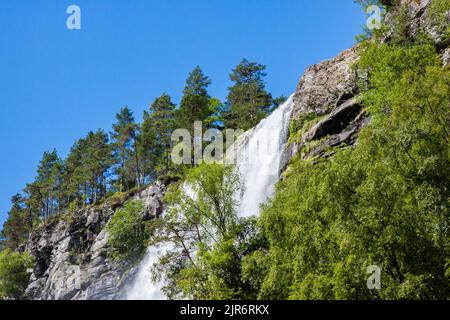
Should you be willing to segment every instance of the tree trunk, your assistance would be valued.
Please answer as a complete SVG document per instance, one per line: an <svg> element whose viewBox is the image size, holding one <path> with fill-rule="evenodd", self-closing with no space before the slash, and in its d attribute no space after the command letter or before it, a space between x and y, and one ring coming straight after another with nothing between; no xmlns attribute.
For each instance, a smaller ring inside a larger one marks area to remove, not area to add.
<svg viewBox="0 0 450 320"><path fill-rule="evenodd" d="M139 189L141 186L141 175L140 171L139 158L137 144L137 140L138 139L134 138L134 149L136 165L136 175L137 185Z"/></svg>

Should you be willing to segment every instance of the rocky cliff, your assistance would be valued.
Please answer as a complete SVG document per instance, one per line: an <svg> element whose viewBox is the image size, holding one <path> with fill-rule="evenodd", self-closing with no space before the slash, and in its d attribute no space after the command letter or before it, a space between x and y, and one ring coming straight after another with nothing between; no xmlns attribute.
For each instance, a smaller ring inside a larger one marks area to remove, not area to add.
<svg viewBox="0 0 450 320"><path fill-rule="evenodd" d="M286 155L286 163L299 153L305 158L329 156L334 153L326 151L333 147L344 147L356 144L359 131L371 121L358 101L358 95L357 74L354 66L358 59L358 44L350 49L346 50L334 58L313 65L306 69L297 87L294 97L295 106L291 120L294 126L296 122L305 119L316 119L312 126L290 141ZM444 38L445 29L439 28L434 22L432 6L432 0L401 0L400 5L392 9L386 16L384 22L387 29L381 41L388 42L395 40L394 27L399 10L403 10L406 23L404 27L405 36L410 39L416 39L422 32L431 39L440 52L444 67L450 63L450 55L449 40ZM450 12L446 13L447 25L450 24ZM392 1L386 0L381 2L387 5L391 5Z"/></svg>
<svg viewBox="0 0 450 320"><path fill-rule="evenodd" d="M31 235L27 248L35 259L35 265L26 294L28 298L39 300L58 300L81 299L95 300L104 299L118 299L133 276L133 266L125 263L117 263L109 259L107 253L108 234L104 229L116 210L129 200L141 200L144 204L144 210L141 217L146 220L158 217L162 211L162 199L165 189L165 185L159 182L136 193L132 192L122 197L116 197L103 204L76 211L56 218L42 226Z"/></svg>
<svg viewBox="0 0 450 320"><path fill-rule="evenodd" d="M294 97L294 108L292 118L293 124L300 119L318 119L316 123L307 131L303 133L289 144L286 157L290 159L296 155L309 143L316 141L321 141L302 155L305 157L324 156L326 149L346 143L353 144L360 129L367 124L368 119L358 102L356 98L358 91L356 80L356 73L352 67L356 62L358 57L357 46L343 52L336 57L307 68L297 87Z"/></svg>

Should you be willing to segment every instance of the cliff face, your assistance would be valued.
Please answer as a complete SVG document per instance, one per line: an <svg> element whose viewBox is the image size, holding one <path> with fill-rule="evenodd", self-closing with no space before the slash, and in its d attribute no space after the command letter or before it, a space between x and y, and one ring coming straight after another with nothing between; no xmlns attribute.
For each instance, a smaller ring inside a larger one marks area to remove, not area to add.
<svg viewBox="0 0 450 320"><path fill-rule="evenodd" d="M28 298L39 300L55 300L86 299L91 300L120 298L123 290L133 275L133 270L131 265L117 263L109 259L107 253L108 234L105 230L105 226L110 220L116 209L120 208L125 200L143 200L145 210L142 214L142 218L146 220L158 217L162 211L162 198L166 187L162 183L157 183L135 194L129 194L126 199L111 200L102 205L85 209L60 217L48 223L32 234L27 246L28 250L35 257L35 265L26 294Z"/></svg>
<svg viewBox="0 0 450 320"><path fill-rule="evenodd" d="M324 156L326 151L330 147L338 146L344 143L353 144L360 129L368 123L368 118L364 113L356 98L358 93L356 81L356 74L352 67L358 57L356 46L343 52L333 59L327 60L307 68L297 87L294 97L294 108L292 118L293 123L302 118L321 118L313 127L289 144L286 157L290 159L299 153L306 144L316 141L321 141L302 156L305 157Z"/></svg>
<svg viewBox="0 0 450 320"><path fill-rule="evenodd" d="M385 24L389 27L384 37L385 42L392 40L394 36L395 16L397 10L403 10L408 22L405 27L405 34L411 39L417 38L422 31L423 33L432 39L436 46L440 50L445 50L449 45L448 39L445 39L444 32L445 34L445 27L439 26L435 21L435 14L432 7L433 0L401 0L399 6L385 16ZM446 17L448 23L450 23L450 12L447 12Z"/></svg>
<svg viewBox="0 0 450 320"><path fill-rule="evenodd" d="M313 126L290 143L286 152L286 162L301 152L303 158L331 156L334 152L327 152L331 147L350 146L356 144L359 131L371 121L358 102L357 74L353 67L358 59L358 44L352 48L344 51L336 57L311 66L305 70L304 74L301 78L294 95L294 108L291 120L293 124L303 118L315 118L320 119ZM387 31L381 41L388 42L393 40L394 35L395 16L399 10L404 10L406 24L404 30L408 39L416 39L421 31L430 38L440 52L444 67L450 63L450 50L448 40L445 40L444 34L445 30L436 26L433 22L432 0L401 0L400 5L387 14L384 22L387 27ZM446 12L447 23L450 23L450 12ZM391 4L391 1L385 0L383 4Z"/></svg>

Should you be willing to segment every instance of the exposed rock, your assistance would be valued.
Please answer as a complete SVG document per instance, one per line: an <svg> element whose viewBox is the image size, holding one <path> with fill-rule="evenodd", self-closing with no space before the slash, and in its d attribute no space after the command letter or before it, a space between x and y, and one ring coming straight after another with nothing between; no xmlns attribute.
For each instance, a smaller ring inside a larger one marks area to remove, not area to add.
<svg viewBox="0 0 450 320"><path fill-rule="evenodd" d="M394 34L395 16L398 12L398 10L405 10L407 23L406 28L406 36L410 39L416 38L420 32L424 32L428 36L435 42L437 48L441 50L449 46L448 39L445 39L444 34L446 27L445 25L441 26L438 25L434 16L430 9L431 8L432 0L401 0L399 5L386 15L385 22L388 27L388 31L384 37L384 41L389 42ZM450 23L450 11L446 13L447 22Z"/></svg>
<svg viewBox="0 0 450 320"><path fill-rule="evenodd" d="M313 141L321 140L319 144L305 154L304 157L326 156L325 151L331 147L338 146L345 143L350 145L354 144L359 130L369 122L362 112L362 108L355 97L357 93L357 75L352 66L358 61L357 45L334 58L309 67L301 79L294 96L294 110L292 116L292 121L309 114L314 114L318 116L325 116L323 119L300 137L299 141L290 143L284 156L283 163L288 164L289 160L298 154L305 145Z"/></svg>
<svg viewBox="0 0 450 320"><path fill-rule="evenodd" d="M334 147L344 146L342 145L351 146L356 143L358 134L362 128L366 126L369 123L370 119L363 111L350 123L351 124L339 133L328 136L325 140L321 141L318 145L313 147L302 155L303 158L313 158L317 157L321 158L326 157L333 155L335 151L333 150L330 152L328 151Z"/></svg>
<svg viewBox="0 0 450 320"><path fill-rule="evenodd" d="M307 133L303 135L302 139L302 143L306 143L311 141L320 139L326 136L340 133L343 130L348 127L352 120L354 120L361 110L362 106L358 103L356 98L351 98L353 99L348 100L336 109L329 114L326 118L322 120L310 129Z"/></svg>
<svg viewBox="0 0 450 320"><path fill-rule="evenodd" d="M359 132L371 120L362 111L361 107L354 98L358 92L356 71L351 67L358 61L358 45L343 52L333 59L327 60L307 68L297 87L294 97L295 106L292 115L292 121L296 121L299 117L311 114L319 116L325 116L325 118L305 133L299 140L289 144L283 163L287 162L300 152L302 148L314 141L314 145L303 153L303 158L329 156L326 150L341 145L354 145ZM385 19L388 29L383 39L386 43L392 39L395 22L395 16L402 7L407 13L406 25L407 37L415 39L422 30L434 40L436 47L440 51L444 65L448 65L450 58L449 43L444 41L444 29L436 27L430 12L431 0L401 0L401 6L392 9ZM394 1L386 0L381 2L386 5L392 5ZM446 15L450 24L450 11Z"/></svg>
<svg viewBox="0 0 450 320"><path fill-rule="evenodd" d="M303 158L325 157L331 155L327 153L328 149L342 145L351 145L355 144L357 136L360 130L369 123L369 118L364 112L356 97L348 100L338 107L323 119L302 135L299 141L291 143L288 147L287 156L289 160L296 155L309 143L316 141L321 142L303 154Z"/></svg>
<svg viewBox="0 0 450 320"><path fill-rule="evenodd" d="M356 50L356 46L343 52L333 59L327 60L307 68L297 87L294 97L294 102L295 106L292 115L295 120L301 114L314 113L319 115L323 115L328 113L335 109L339 101L344 101L355 95L357 90L356 81L356 72L352 70L352 66L356 61L358 56Z"/></svg>
<svg viewBox="0 0 450 320"><path fill-rule="evenodd" d="M143 201L144 205L144 210L143 217L145 221L160 217L163 211L163 194L161 191L161 182L143 190L136 195L135 198Z"/></svg>
<svg viewBox="0 0 450 320"><path fill-rule="evenodd" d="M446 48L442 54L442 58L444 68L445 67L449 65L450 61L450 48Z"/></svg>
<svg viewBox="0 0 450 320"><path fill-rule="evenodd" d="M94 300L119 298L123 288L132 272L133 265L119 264L108 259L108 234L104 228L114 214L113 203L108 201L99 207L90 207L68 215L56 217L31 235L26 248L34 257L36 262L26 294L30 299L45 300L58 300L81 299ZM162 198L165 191L165 186L159 182L135 194L129 199L143 201L145 210L142 214L144 219L148 220L160 216L162 208Z"/></svg>

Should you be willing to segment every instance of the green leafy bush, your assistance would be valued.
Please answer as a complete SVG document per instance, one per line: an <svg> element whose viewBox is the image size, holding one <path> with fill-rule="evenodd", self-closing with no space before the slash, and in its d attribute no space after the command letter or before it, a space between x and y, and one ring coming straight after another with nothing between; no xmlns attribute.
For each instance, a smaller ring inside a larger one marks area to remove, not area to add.
<svg viewBox="0 0 450 320"><path fill-rule="evenodd" d="M110 247L110 253L111 257L119 261L130 260L135 260L140 258L144 254L148 237L148 233L142 215L144 207L143 203L140 201L132 201L127 203L126 203L124 207L116 212L107 226L109 237L108 243Z"/></svg>
<svg viewBox="0 0 450 320"><path fill-rule="evenodd" d="M29 281L30 275L27 271L28 268L31 268L33 263L32 258L28 253L22 253L14 252L8 249L7 249L0 252L0 299L22 299L25 290Z"/></svg>
<svg viewBox="0 0 450 320"><path fill-rule="evenodd" d="M159 224L158 239L152 239L157 242L161 241L170 243L172 248L159 262L155 270L156 280L164 280L165 284L164 291L169 298L216 299L255 299L258 291L250 279L242 277L243 260L246 255L265 247L255 219L239 219L236 214L238 203L234 195L242 188L239 177L232 166L211 165L201 165L192 169L188 172L184 181L178 185L174 185L166 194L165 199L168 207L167 214Z"/></svg>

